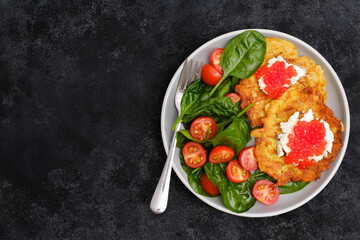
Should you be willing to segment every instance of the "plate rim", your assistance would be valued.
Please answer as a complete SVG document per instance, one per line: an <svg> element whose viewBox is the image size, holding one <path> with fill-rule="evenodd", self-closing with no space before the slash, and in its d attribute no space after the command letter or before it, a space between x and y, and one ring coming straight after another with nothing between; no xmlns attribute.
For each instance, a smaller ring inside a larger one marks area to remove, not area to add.
<svg viewBox="0 0 360 240"><path fill-rule="evenodd" d="M344 125L347 127L344 132L343 146L338 155L339 161L335 164L334 169L323 184L311 194L298 203L284 209L268 213L237 213L230 210L225 207L222 208L208 199L206 197L196 193L191 187L187 181L181 177L179 170L173 165L172 167L179 178L188 189L197 197L204 202L218 210L237 216L254 218L275 216L292 211L293 210L300 207L305 204L321 192L328 184L332 178L333 178L342 162L346 152L350 133L350 113L349 106L346 94L342 84L336 72L329 63L318 51L308 44L300 39L289 34L278 31L267 29L244 29L240 30L232 31L218 36L206 42L200 46L187 57L190 59L208 45L219 40L233 35L235 36L247 30L255 30L263 34L272 34L285 36L289 41L298 43L305 46L321 60L326 66L335 80L338 86L345 105L345 121ZM166 153L168 156L169 148L169 144L166 139L165 132L164 115L165 117L165 107L170 95L171 86L176 82L184 63L184 61L177 69L168 85L162 104L161 115L161 133L163 145Z"/></svg>

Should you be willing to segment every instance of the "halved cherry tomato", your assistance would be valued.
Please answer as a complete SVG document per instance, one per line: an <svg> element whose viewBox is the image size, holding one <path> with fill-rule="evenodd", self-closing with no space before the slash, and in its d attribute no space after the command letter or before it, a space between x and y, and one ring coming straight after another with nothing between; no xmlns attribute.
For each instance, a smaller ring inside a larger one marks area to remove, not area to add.
<svg viewBox="0 0 360 240"><path fill-rule="evenodd" d="M271 205L275 203L278 200L279 196L279 189L277 185L276 185L272 182L268 180L260 180L254 185L253 190L253 195L257 200L266 205Z"/></svg>
<svg viewBox="0 0 360 240"><path fill-rule="evenodd" d="M224 96L231 98L229 99L232 99L233 103L235 103L239 101L240 101L240 96L238 94L234 93L230 93Z"/></svg>
<svg viewBox="0 0 360 240"><path fill-rule="evenodd" d="M216 133L217 127L215 120L209 117L199 117L193 121L190 127L190 133L192 137L198 140L205 140L206 138L207 132L209 129L209 135L208 139L210 139L214 137Z"/></svg>
<svg viewBox="0 0 360 240"><path fill-rule="evenodd" d="M235 183L240 183L246 181L250 176L250 172L242 168L240 164L237 160L232 160L234 161L230 161L227 167L227 169L226 171L228 179Z"/></svg>
<svg viewBox="0 0 360 240"><path fill-rule="evenodd" d="M210 181L206 174L207 173L203 173L203 174L200 179L200 183L205 192L206 192L212 196L215 196L220 194L220 192L217 186Z"/></svg>
<svg viewBox="0 0 360 240"><path fill-rule="evenodd" d="M207 158L206 151L201 144L200 144L196 142L189 142L185 144L182 151L183 151L183 155L185 160L185 162L189 167L193 168L197 168L203 166L205 163Z"/></svg>
<svg viewBox="0 0 360 240"><path fill-rule="evenodd" d="M247 170L251 171L252 170L256 170L259 168L257 159L256 159L254 151L255 150L255 146L251 147L250 147L243 149L239 155L239 161L242 167Z"/></svg>
<svg viewBox="0 0 360 240"><path fill-rule="evenodd" d="M212 163L221 163L230 161L235 155L234 151L230 148L225 146L216 146L211 152L209 157L209 161Z"/></svg>
<svg viewBox="0 0 360 240"><path fill-rule="evenodd" d="M211 66L213 66L222 76L224 73L224 72L220 64L221 57L222 53L224 50L225 49L219 48L215 50L214 50L210 57L210 62Z"/></svg>
<svg viewBox="0 0 360 240"><path fill-rule="evenodd" d="M205 64L202 69L201 76L202 79L206 84L211 85L216 85L222 77L222 76L215 68L208 64Z"/></svg>

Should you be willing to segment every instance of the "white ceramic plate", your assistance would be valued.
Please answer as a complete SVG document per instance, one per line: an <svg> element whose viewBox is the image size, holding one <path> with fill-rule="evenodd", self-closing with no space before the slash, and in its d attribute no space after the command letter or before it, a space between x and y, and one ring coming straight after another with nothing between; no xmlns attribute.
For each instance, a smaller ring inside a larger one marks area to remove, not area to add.
<svg viewBox="0 0 360 240"><path fill-rule="evenodd" d="M327 84L326 89L328 92L327 104L334 112L336 117L340 119L344 125L345 129L343 136L344 144L340 150L337 157L328 170L324 171L320 179L312 182L302 190L291 194L280 195L279 200L274 204L269 207L258 202L248 211L240 214L231 211L224 206L221 197L211 198L205 197L195 193L188 183L187 175L181 167L179 157L175 158L173 168L176 173L181 180L190 191L203 201L217 209L230 214L245 217L266 217L273 216L288 212L297 208L309 201L314 197L327 185L338 169L344 156L348 142L350 127L350 114L347 99L341 83L336 73L327 61L313 48L304 42L290 35L272 30L255 29L266 37L274 37L289 40L294 44L301 55L306 55L312 59L323 68ZM168 87L163 101L161 117L161 126L162 138L165 150L168 154L171 138L173 135L171 128L177 117L177 111L174 102L174 98L178 81L183 64L182 64L175 73ZM229 41L236 36L246 30L239 30L222 35L211 40L204 44L192 53L188 58L208 63L212 51L218 48L224 48ZM179 156L179 148L174 155ZM254 145L253 141L247 145Z"/></svg>

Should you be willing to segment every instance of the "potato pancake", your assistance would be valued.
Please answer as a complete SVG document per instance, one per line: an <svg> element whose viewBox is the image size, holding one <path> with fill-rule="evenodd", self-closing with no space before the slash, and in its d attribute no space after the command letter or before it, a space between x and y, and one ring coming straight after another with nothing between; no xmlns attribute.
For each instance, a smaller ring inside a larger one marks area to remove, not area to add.
<svg viewBox="0 0 360 240"><path fill-rule="evenodd" d="M261 65L266 65L271 58L282 56L288 63L296 65L302 68L306 71L306 75L298 80L294 85L289 87L289 89L296 87L300 90L307 87L316 87L317 89L323 97L324 101L326 100L326 94L325 90L326 82L323 71L320 66L316 65L313 60L305 56L299 58L295 45L286 40L274 38L266 38L267 48L263 64ZM265 115L265 106L274 99L267 96L260 88L258 84L258 80L254 75L247 79L242 79L236 87L235 90L241 98L241 107L242 109L246 108L249 104L254 103L254 105L247 111L247 115L253 127L257 127L262 126Z"/></svg>
<svg viewBox="0 0 360 240"><path fill-rule="evenodd" d="M264 114L266 117L262 119L263 128L252 131L251 136L256 137L256 145L255 152L259 165L260 171L263 171L277 180L279 185L284 185L291 180L298 181L309 182L319 178L323 170L329 168L330 164L335 158L342 144L342 123L334 115L333 111L325 105L325 98L324 91L319 91L318 87L302 87L313 83L308 79L304 78L299 87L294 87L290 88L279 98L268 103L264 109ZM310 109L312 109L315 119L319 118L325 121L329 124L330 128L334 135L334 140L331 153L313 165L301 171L296 165L290 164L285 164L285 157L279 157L277 153L278 135L283 132L280 127L280 123L288 121L289 117L299 110L301 116ZM319 76L315 73L316 77ZM306 60L305 62L310 63Z"/></svg>

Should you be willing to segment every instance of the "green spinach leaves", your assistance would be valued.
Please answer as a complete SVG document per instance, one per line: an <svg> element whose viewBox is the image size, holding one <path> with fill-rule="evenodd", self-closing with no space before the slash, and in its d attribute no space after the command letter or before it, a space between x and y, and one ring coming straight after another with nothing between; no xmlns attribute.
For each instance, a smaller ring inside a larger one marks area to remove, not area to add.
<svg viewBox="0 0 360 240"><path fill-rule="evenodd" d="M296 182L292 181L283 186L279 186L280 195L281 194L286 194L293 193L299 191L305 187L310 183L308 182L303 183L305 182L300 181ZM276 180L264 172L260 172L258 169L254 174L253 177L257 180L263 180L263 179L271 181L275 183L276 183Z"/></svg>
<svg viewBox="0 0 360 240"><path fill-rule="evenodd" d="M180 115L174 124L172 128L172 130L174 130L177 124L183 121L183 119L184 115L191 112L191 107L196 104L199 100L204 94L205 92L206 84L201 81L201 79L199 79L188 86L188 87L182 98L181 103L181 113Z"/></svg>
<svg viewBox="0 0 360 240"><path fill-rule="evenodd" d="M193 141L201 143L206 147L214 147L224 145L231 148L237 156L246 145L251 139L250 134L252 129L250 124L247 118L242 116L242 117L233 116L233 117L223 122L218 124L217 134L211 139L204 141L197 140L192 137L189 130L182 130L177 132L177 146L180 147L182 146L184 141L187 140Z"/></svg>
<svg viewBox="0 0 360 240"><path fill-rule="evenodd" d="M264 36L255 30L251 30L241 33L230 41L225 48L222 54L221 61L221 65L224 71L224 75L215 87L208 86L199 79L189 86L182 99L181 106L181 114L174 124L172 129L173 131L179 122L188 122L201 115L207 114L207 116L216 118L214 120L221 120L216 117L225 118L237 114L240 108L238 104L231 104L228 98L224 98L225 94L233 90L235 86L238 82L239 78L247 78L254 74L254 73L263 62L266 51L266 42ZM213 95L213 99L206 101L208 99ZM218 90L215 95L214 94L216 90ZM225 83L224 81L228 79Z"/></svg>
<svg viewBox="0 0 360 240"><path fill-rule="evenodd" d="M205 171L210 181L217 185L221 193L222 198L225 206L232 211L239 213L244 212L248 210L256 203L256 199L252 195L252 188L255 183L254 179L250 177L247 181L240 183L234 183L229 180L226 176L226 171L227 163L214 164L207 162L204 166Z"/></svg>
<svg viewBox="0 0 360 240"><path fill-rule="evenodd" d="M263 62L266 51L266 41L264 36L260 33L254 30L250 30L242 33L237 36L230 41L225 48L222 54L220 63L222 68L224 71L224 75L210 93L211 97L217 89L224 80L229 76L234 76L238 78L244 79L249 77L254 74Z"/></svg>
<svg viewBox="0 0 360 240"><path fill-rule="evenodd" d="M224 145L231 148L235 153L236 157L251 139L250 134L252 129L250 123L246 117L232 117L232 123L227 126L223 129L221 129L221 124L217 133L214 138L208 140L212 145L214 147L221 145Z"/></svg>
<svg viewBox="0 0 360 240"><path fill-rule="evenodd" d="M288 182L286 185L282 186L279 187L280 194L286 194L293 193L299 191L305 187L309 184L309 182L305 182L305 183L301 181L296 182L290 181L292 182Z"/></svg>
<svg viewBox="0 0 360 240"><path fill-rule="evenodd" d="M273 182L277 182L275 180L264 172L260 172L258 169L254 174L251 174L248 180L244 182L240 183L234 183L229 180L226 175L226 168L228 163L213 164L208 161L203 167L209 179L216 185L217 185L221 193L224 204L227 208L235 212L239 213L244 212L248 210L255 204L256 200L252 194L252 189L254 185L257 181L265 179ZM295 192L300 190L304 188L309 183L297 182L290 182L283 186L279 186L280 194L286 194Z"/></svg>
<svg viewBox="0 0 360 240"><path fill-rule="evenodd" d="M201 195L208 197L212 197L210 194L206 193L204 189L202 187L200 183L200 179L202 175L204 172L204 168L202 167L193 171L189 174L188 175L188 180L189 184L195 192Z"/></svg>
<svg viewBox="0 0 360 240"><path fill-rule="evenodd" d="M183 122L187 123L201 116L207 116L212 118L217 121L228 118L239 113L241 110L239 103L235 104L233 102L230 98L223 96L225 97L220 97L210 98L205 101L200 102L195 106L194 104L190 112L183 114Z"/></svg>
<svg viewBox="0 0 360 240"><path fill-rule="evenodd" d="M209 86L203 83L201 79L194 81L188 88L184 94L182 98L181 105L181 113L173 126L172 130L175 129L176 125L181 122L188 123L198 117L203 116L207 116L212 118L218 122L231 117L231 116L236 115L241 111L240 103L233 104L232 100L224 95L230 92L233 92L235 87L239 80L236 78L228 78L224 83L216 94L211 98L209 94L213 87L214 86Z"/></svg>

